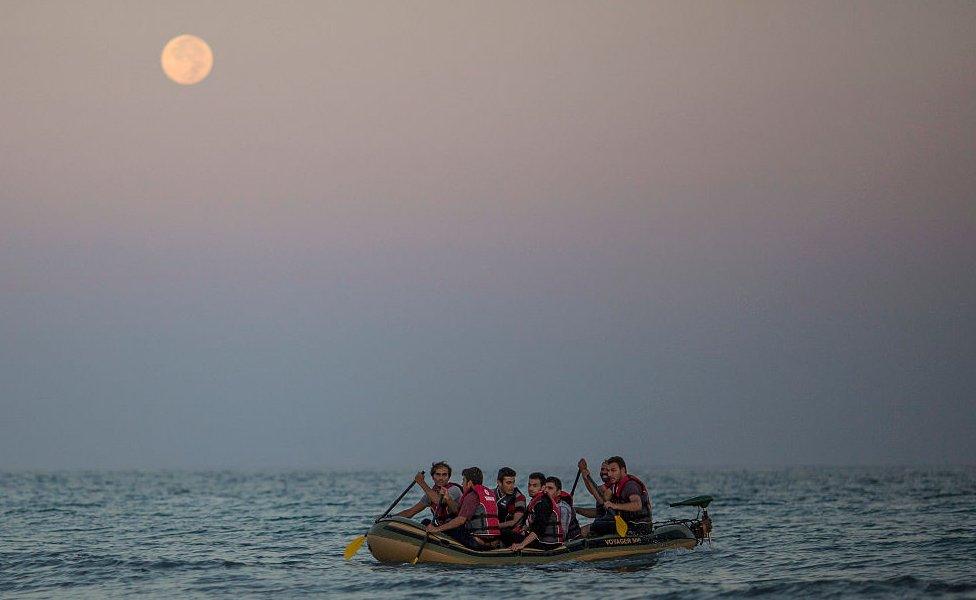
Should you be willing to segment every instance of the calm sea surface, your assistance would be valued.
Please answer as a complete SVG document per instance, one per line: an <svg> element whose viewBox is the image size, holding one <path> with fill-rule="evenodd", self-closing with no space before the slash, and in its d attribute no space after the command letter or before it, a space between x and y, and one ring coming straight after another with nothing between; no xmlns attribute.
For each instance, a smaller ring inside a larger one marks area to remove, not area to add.
<svg viewBox="0 0 976 600"><path fill-rule="evenodd" d="M714 542L711 547L665 553L653 561L595 564L569 563L543 567L471 568L379 565L365 547L352 561L343 561L341 553L348 540L364 531L411 480L411 472L192 472L0 473L0 597L211 596L311 596L342 595L374 598L537 597L557 595L629 598L652 596L709 597L767 596L976 597L976 469L812 468L781 470L636 470L650 484L656 517L693 516L693 511L666 508L667 502L702 493L713 493ZM571 483L576 471L555 472ZM403 504L418 498L413 490ZM579 505L588 504L578 490Z"/></svg>

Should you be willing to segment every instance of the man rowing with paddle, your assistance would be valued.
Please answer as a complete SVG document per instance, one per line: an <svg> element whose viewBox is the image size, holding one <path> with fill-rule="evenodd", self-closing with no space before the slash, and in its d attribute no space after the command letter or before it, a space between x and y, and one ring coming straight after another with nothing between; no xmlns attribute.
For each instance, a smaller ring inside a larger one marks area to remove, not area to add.
<svg viewBox="0 0 976 600"><path fill-rule="evenodd" d="M578 515L594 519L598 519L606 516L606 510L604 504L610 497L610 492L608 486L610 481L609 474L609 467L606 461L602 462L600 468L600 478L602 483L598 485L593 479L589 470L588 465L585 459L581 458L578 463L578 468L587 491L592 495L596 502L595 508L581 507L576 507L575 511ZM588 535L590 527L589 525L582 526L582 532L584 536Z"/></svg>
<svg viewBox="0 0 976 600"><path fill-rule="evenodd" d="M610 494L610 498L602 504L608 513L596 519L590 526L589 535L594 536L610 535L616 531L614 514L620 516L625 522L629 531L633 533L642 533L651 531L651 504L646 485L638 478L628 474L625 460L617 455L607 459L609 482L605 485Z"/></svg>
<svg viewBox="0 0 976 600"><path fill-rule="evenodd" d="M603 503L609 498L609 492L607 486L610 480L609 475L609 467L607 462L603 461L600 468L600 476L602 483L598 485L593 479L589 470L586 460L581 458L578 463L578 468L586 488L594 498L596 502L596 508L587 508L579 507L575 508L575 512L582 516L590 518L598 518L607 513Z"/></svg>
<svg viewBox="0 0 976 600"><path fill-rule="evenodd" d="M458 514L459 504L463 492L461 486L449 481L453 470L445 461L432 463L431 472L434 483L433 488L426 483L422 470L415 477L415 482L424 490L424 496L412 507L396 514L410 519L429 506L433 515L433 523L438 524L445 523Z"/></svg>

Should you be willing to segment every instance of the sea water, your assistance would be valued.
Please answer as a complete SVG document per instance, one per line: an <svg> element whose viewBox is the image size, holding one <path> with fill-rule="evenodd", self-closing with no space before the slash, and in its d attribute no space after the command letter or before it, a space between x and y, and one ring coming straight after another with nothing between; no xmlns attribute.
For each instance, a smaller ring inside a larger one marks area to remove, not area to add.
<svg viewBox="0 0 976 600"><path fill-rule="evenodd" d="M564 563L534 567L461 568L426 564L393 566L376 563L365 546L351 561L343 561L342 550L353 537L362 533L411 480L412 472L243 471L213 472L24 472L0 474L0 597L133 597L345 596L369 598L424 598L584 596L617 598L778 596L791 597L926 597L943 596L976 597L976 467L947 468L635 469L649 484L657 519L694 516L694 508L668 509L667 503L698 494L712 494L713 543L692 549L666 552L654 559L600 563ZM567 469L553 472L571 483L576 471ZM402 503L403 508L419 499L416 487ZM582 486L577 491L578 505L589 504Z"/></svg>

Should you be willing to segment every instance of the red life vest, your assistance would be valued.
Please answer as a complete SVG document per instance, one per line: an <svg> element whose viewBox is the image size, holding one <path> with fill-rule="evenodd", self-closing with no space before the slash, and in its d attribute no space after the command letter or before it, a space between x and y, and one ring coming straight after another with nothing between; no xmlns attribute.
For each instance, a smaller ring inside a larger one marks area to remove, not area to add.
<svg viewBox="0 0 976 600"><path fill-rule="evenodd" d="M533 496L526 506L525 511L520 521L515 524L513 531L517 533L523 533L528 530L532 519L534 508L539 501L545 496L545 490L542 490Z"/></svg>
<svg viewBox="0 0 976 600"><path fill-rule="evenodd" d="M558 500L554 502L543 490L536 494L526 508L528 530L531 526L534 516L534 509L536 504L545 498L549 498L549 504L552 514L539 538L541 542L551 544L563 544L567 539L574 539L580 536L580 529L574 513L568 531L565 530L562 523L560 511L558 507L559 502L566 502L572 509L573 503L572 496L564 491L560 491Z"/></svg>
<svg viewBox="0 0 976 600"><path fill-rule="evenodd" d="M537 503L546 495L545 490L543 489L535 494L529 502L526 507L526 514L531 515L532 511Z"/></svg>
<svg viewBox="0 0 976 600"><path fill-rule="evenodd" d="M462 505L467 494L476 494L479 505L474 515L465 522L465 526L472 535L483 537L499 536L501 532L499 525L498 512L494 492L480 484L474 484L471 489L461 498Z"/></svg>
<svg viewBox="0 0 976 600"><path fill-rule="evenodd" d="M535 520L535 507L540 501L549 500L550 509L554 511L556 517L555 521L559 525L558 513L558 509L554 506L545 489L542 489L534 495L527 505L524 520L524 525L516 526L516 531L520 532L531 531L533 525ZM540 538L545 537L552 537L557 534L549 530L552 525L550 518L550 525ZM561 527L559 527L559 532L561 535Z"/></svg>
<svg viewBox="0 0 976 600"><path fill-rule="evenodd" d="M431 504L430 508L434 516L435 523L442 524L448 521L458 513L452 513L450 512L446 502L442 499L435 504ZM449 490L452 486L462 490L461 486L453 482L448 482L445 487Z"/></svg>
<svg viewBox="0 0 976 600"><path fill-rule="evenodd" d="M648 494L646 485L641 480L634 476L625 473L618 482L614 484L608 484L608 488L611 492L611 502L616 503L626 503L630 502L630 498L623 498L621 495L626 484L632 481L638 485L640 491L639 495L641 500L641 509L635 512L627 511L618 511L621 517L626 521L637 521L649 519L651 514Z"/></svg>

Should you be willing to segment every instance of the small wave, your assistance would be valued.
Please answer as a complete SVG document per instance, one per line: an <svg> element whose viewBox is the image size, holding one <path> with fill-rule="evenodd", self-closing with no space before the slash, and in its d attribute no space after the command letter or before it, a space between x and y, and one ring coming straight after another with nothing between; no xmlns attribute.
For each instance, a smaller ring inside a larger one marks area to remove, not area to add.
<svg viewBox="0 0 976 600"><path fill-rule="evenodd" d="M750 596L793 596L800 597L812 595L888 595L897 596L910 591L928 594L951 593L964 593L976 591L976 583L951 582L922 579L909 575L891 578L858 580L846 578L805 581L770 582L750 586L744 589L729 590L719 595L726 597Z"/></svg>
<svg viewBox="0 0 976 600"><path fill-rule="evenodd" d="M213 558L194 560L186 560L162 557L154 559L126 558L110 555L101 555L82 552L58 551L51 551L16 555L7 552L3 557L5 572L15 580L17 576L53 570L60 574L61 583L53 579L48 585L62 586L66 582L85 582L89 584L112 580L134 573L147 573L176 570L183 571L194 571L218 568L238 568L248 566L244 562L222 558ZM37 590L46 587L44 582L27 577L21 585L12 581L7 584L0 582L0 590L15 591Z"/></svg>
<svg viewBox="0 0 976 600"><path fill-rule="evenodd" d="M939 500L951 498L959 498L976 497L976 492L969 490L965 491L941 492L927 495L922 498L925 500Z"/></svg>

